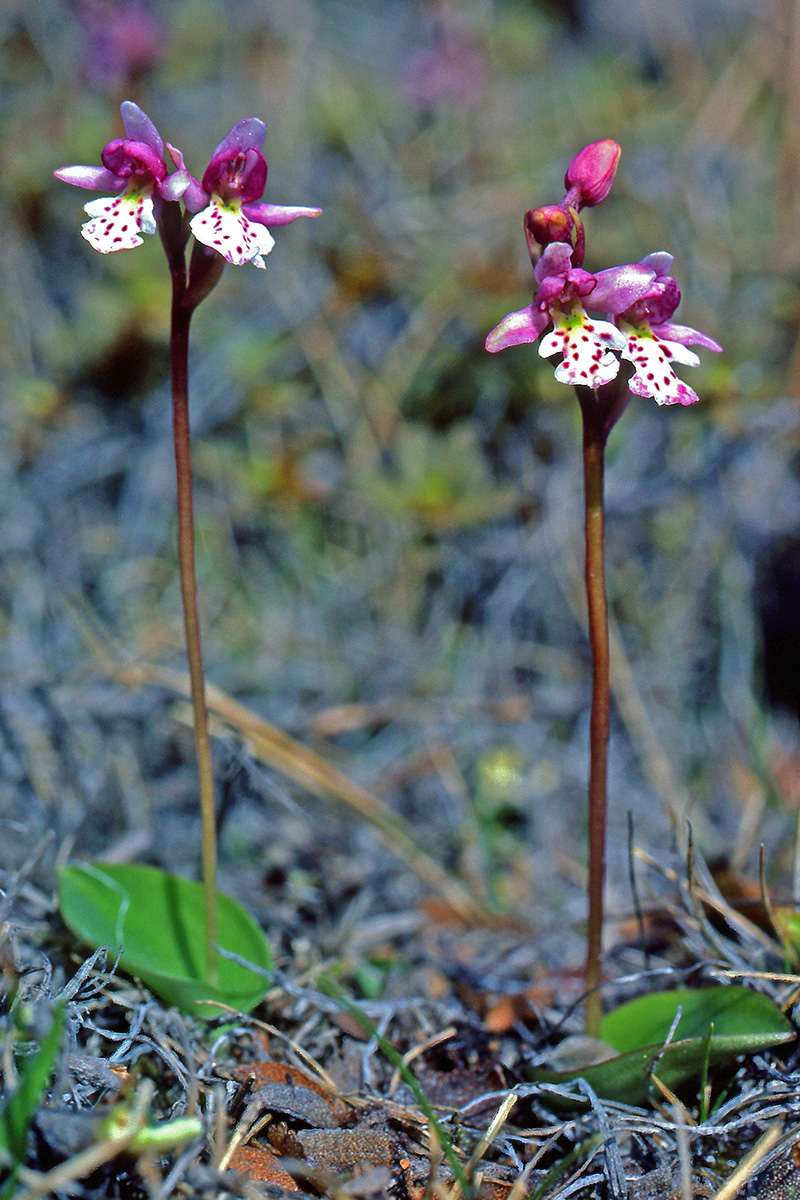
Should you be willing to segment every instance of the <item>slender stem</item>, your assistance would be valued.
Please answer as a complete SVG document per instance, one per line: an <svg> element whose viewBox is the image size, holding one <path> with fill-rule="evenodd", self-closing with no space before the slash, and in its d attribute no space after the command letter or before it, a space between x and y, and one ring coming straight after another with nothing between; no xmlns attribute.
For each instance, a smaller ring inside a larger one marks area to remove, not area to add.
<svg viewBox="0 0 800 1200"><path fill-rule="evenodd" d="M583 420L583 446L585 501L585 578L593 674L590 731L590 754L588 796L589 845L588 850L588 914L585 980L587 994L585 1012L586 1033L590 1036L599 1037L601 1014L601 963L606 845L607 779L610 703L609 648L604 562L604 458L608 429L605 408L596 393L581 388L579 395Z"/></svg>
<svg viewBox="0 0 800 1200"><path fill-rule="evenodd" d="M205 963L206 981L212 985L217 980L217 906L216 883L217 861L214 789L197 599L188 392L188 365L189 329L193 307L181 304L185 290L184 278L180 272L173 272L173 294L170 350L172 385L174 449L176 470L179 572L183 605L186 646L190 678L195 740L198 765L202 836L202 870L205 912Z"/></svg>

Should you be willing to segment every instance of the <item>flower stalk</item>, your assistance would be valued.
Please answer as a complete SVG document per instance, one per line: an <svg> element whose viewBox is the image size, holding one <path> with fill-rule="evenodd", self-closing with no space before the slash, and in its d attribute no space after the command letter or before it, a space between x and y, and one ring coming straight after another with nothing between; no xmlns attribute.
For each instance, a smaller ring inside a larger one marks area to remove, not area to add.
<svg viewBox="0 0 800 1200"><path fill-rule="evenodd" d="M588 869L587 892L588 909L585 972L585 1026L590 1037L600 1037L601 1005L600 991L606 848L608 752L610 725L610 663L604 554L604 470L605 450L609 429L595 391L580 387L577 391L582 416L585 532L585 582L592 665L588 798Z"/></svg>
<svg viewBox="0 0 800 1200"><path fill-rule="evenodd" d="M217 986L217 855L214 787L197 594L188 380L189 331L193 308L182 304L184 287L173 274L170 350L173 438L176 475L176 500L178 556L187 660L189 669L194 735L198 768L202 847L202 875L205 915L205 975L207 984Z"/></svg>
<svg viewBox="0 0 800 1200"><path fill-rule="evenodd" d="M216 822L213 774L197 595L189 405L189 339L191 319L196 307L218 283L226 263L265 268L264 258L275 245L268 227L288 225L299 217L320 215L320 208L278 205L259 201L267 180L267 164L261 149L267 129L259 119L250 117L236 123L216 149L201 182L187 172L181 151L167 143L166 148L176 169L171 174L164 156L165 146L154 124L137 105L127 100L121 107L126 136L109 142L101 152L102 167L72 165L54 172L60 180L88 190L109 190L111 195L84 205L90 220L83 224L81 234L97 252L105 254L141 245L143 234L159 233L172 279L170 352L179 572L199 780L204 904L205 982L215 988L218 974L218 926ZM191 234L194 238L187 270L187 244Z"/></svg>
<svg viewBox="0 0 800 1200"><path fill-rule="evenodd" d="M573 160L565 176L566 193L560 204L543 206L525 213L524 228L536 285L534 300L526 308L507 314L486 338L486 349L493 353L515 345L537 343L541 357L560 356L554 373L559 382L574 385L582 414L585 511L585 581L592 666L588 796L588 851L585 1027L589 1036L598 1037L601 1025L602 943L606 854L608 755L610 723L610 666L604 559L604 463L607 438L634 395L654 398L659 405L695 404L698 395L673 372L672 362L695 366L700 362L690 344L719 352L720 346L706 334L671 321L680 299L680 288L670 273L673 257L665 252L653 253L638 261L591 274L583 266L587 242L580 210L598 205L610 192L621 153L617 144L608 139L586 146Z"/></svg>

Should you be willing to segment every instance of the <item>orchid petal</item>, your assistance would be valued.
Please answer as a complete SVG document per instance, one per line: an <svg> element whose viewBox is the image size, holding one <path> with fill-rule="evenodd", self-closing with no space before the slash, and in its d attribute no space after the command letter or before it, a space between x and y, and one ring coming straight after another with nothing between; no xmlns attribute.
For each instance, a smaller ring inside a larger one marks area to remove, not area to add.
<svg viewBox="0 0 800 1200"><path fill-rule="evenodd" d="M539 347L539 354L544 358L560 352L562 360L555 369L556 380L567 384L596 388L613 380L619 372L619 360L612 351L622 351L628 343L626 337L611 323L592 319L577 305L569 314L554 311L552 315L554 330L543 339Z"/></svg>
<svg viewBox="0 0 800 1200"><path fill-rule="evenodd" d="M523 309L508 314L489 334L485 342L486 351L494 353L511 346L535 342L549 323L548 315L538 310L534 304Z"/></svg>
<svg viewBox="0 0 800 1200"><path fill-rule="evenodd" d="M54 176L64 182L89 190L121 190L126 186L127 180L118 178L114 173L103 167L97 167L74 165L54 171Z"/></svg>
<svg viewBox="0 0 800 1200"><path fill-rule="evenodd" d="M170 201L177 201L181 199L194 180L187 170L178 170L165 178L158 186L158 190L163 199Z"/></svg>
<svg viewBox="0 0 800 1200"><path fill-rule="evenodd" d="M250 202L242 205L242 211L248 219L268 227L274 227L288 225L300 217L316 217L322 214L322 209L317 207L285 206L261 202Z"/></svg>
<svg viewBox="0 0 800 1200"><path fill-rule="evenodd" d="M596 285L588 301L588 306L593 309L611 315L616 315L623 312L646 294L651 283L655 276L653 270L639 264L627 264L599 271L595 276Z"/></svg>
<svg viewBox="0 0 800 1200"><path fill-rule="evenodd" d="M145 144L163 160L163 142L155 125L139 106L130 101L124 101L121 106L121 113L128 140Z"/></svg>
<svg viewBox="0 0 800 1200"><path fill-rule="evenodd" d="M546 248L534 269L534 276L537 282L541 284L543 280L552 275L565 275L571 268L572 247L568 243L560 242L552 242Z"/></svg>
<svg viewBox="0 0 800 1200"><path fill-rule="evenodd" d="M105 146L101 153L101 160L104 166L118 178L127 180L133 176L143 179L149 176L158 183L166 176L166 166L161 155L157 154L148 143L125 139L114 139Z"/></svg>
<svg viewBox="0 0 800 1200"><path fill-rule="evenodd" d="M176 147L169 143L166 143L167 148L175 166L179 170L185 170L185 163L183 153Z"/></svg>
<svg viewBox="0 0 800 1200"><path fill-rule="evenodd" d="M267 177L267 163L261 150L254 147L215 154L205 172L202 179L202 187L208 195L215 194L228 204L237 203L241 204L255 202L263 193Z"/></svg>
<svg viewBox="0 0 800 1200"><path fill-rule="evenodd" d="M147 144L163 160L163 142L153 122L138 105L130 101L124 101L121 106L121 113L128 140L140 142Z"/></svg>
<svg viewBox="0 0 800 1200"><path fill-rule="evenodd" d="M266 135L266 125L257 118L245 118L236 123L215 149L211 157L211 161L221 156L233 157L236 153L252 148L261 148Z"/></svg>
<svg viewBox="0 0 800 1200"><path fill-rule="evenodd" d="M665 251L660 252L652 252L640 260L640 264L651 269L655 273L656 277L668 276L674 261L674 256Z"/></svg>
<svg viewBox="0 0 800 1200"><path fill-rule="evenodd" d="M153 196L143 191L131 191L119 196L98 199L87 203L84 207L91 220L82 225L81 234L96 251L104 253L135 247L143 243L139 232L156 233Z"/></svg>
<svg viewBox="0 0 800 1200"><path fill-rule="evenodd" d="M188 213L194 214L198 213L207 207L209 202L209 195L203 188L200 182L194 177L190 175L188 185L182 193L181 198Z"/></svg>
<svg viewBox="0 0 800 1200"><path fill-rule="evenodd" d="M174 164L177 169L173 174L166 177L159 186L159 192L165 200L176 201L182 199L189 189L196 190L200 197L199 203L190 211L195 212L205 207L207 198L201 187L200 183L186 170L183 153L176 147L167 142L167 148Z"/></svg>
<svg viewBox="0 0 800 1200"><path fill-rule="evenodd" d="M274 240L264 225L249 220L238 204L225 205L214 195L205 209L192 218L189 226L197 240L217 251L232 265L242 265L250 261L258 268L266 267L262 256L270 252L274 246Z"/></svg>

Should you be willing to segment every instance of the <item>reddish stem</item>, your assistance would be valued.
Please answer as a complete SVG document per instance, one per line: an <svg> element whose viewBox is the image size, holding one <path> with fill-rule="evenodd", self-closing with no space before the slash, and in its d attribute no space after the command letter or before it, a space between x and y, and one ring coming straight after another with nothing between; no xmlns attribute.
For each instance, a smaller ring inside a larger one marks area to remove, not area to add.
<svg viewBox="0 0 800 1200"><path fill-rule="evenodd" d="M585 1025L588 1036L599 1037L601 1017L601 964L606 846L608 747L610 722L610 665L604 562L604 457L607 438L613 420L609 422L609 408L597 393L588 389L578 389L583 421L583 447L585 502L585 578L588 612L588 624L592 658L592 689L588 799L589 842L588 851L588 911L585 980L586 990Z"/></svg>
<svg viewBox="0 0 800 1200"><path fill-rule="evenodd" d="M189 329L194 306L181 304L186 291L185 270L172 266L173 289L170 351L172 386L174 453L175 457L179 568L187 655L190 679L195 741L198 764L202 836L202 869L205 915L205 960L206 982L216 983L218 922L216 886L217 862L214 788L197 599L188 390Z"/></svg>

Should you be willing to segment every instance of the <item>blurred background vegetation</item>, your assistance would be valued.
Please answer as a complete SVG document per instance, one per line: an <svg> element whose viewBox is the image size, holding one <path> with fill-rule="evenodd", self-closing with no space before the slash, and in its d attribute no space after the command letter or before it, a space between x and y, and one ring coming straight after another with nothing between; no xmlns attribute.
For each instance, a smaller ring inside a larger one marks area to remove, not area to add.
<svg viewBox="0 0 800 1200"><path fill-rule="evenodd" d="M581 602L581 479L577 405L532 348L487 356L483 338L504 314L529 302L533 283L521 225L526 208L559 200L566 163L588 141L611 136L624 150L612 197L587 216L589 270L669 249L684 296L676 318L714 336L725 349L688 374L702 404L679 412L636 399L612 437L608 476L608 552L616 667L611 779L614 883L624 895L627 811L644 845L664 845L690 815L706 850L751 863L755 841L766 837L773 866L789 867L800 791L794 719L766 706L759 614L789 596L789 638L776 657L789 662L799 572L772 570L798 530L800 23L792 0L644 0L551 4L507 0L157 0L6 3L0 15L0 202L3 206L0 487L0 726L5 738L2 811L19 815L21 798L38 796L59 832L96 851L140 820L120 766L113 703L88 689L98 670L73 613L96 621L132 661L181 665L167 369L169 282L159 242L101 259L78 235L86 195L52 180L54 167L98 162L101 146L121 132L119 101L137 100L200 176L219 139L244 115L267 122L268 201L323 206L323 217L279 230L265 271L230 268L195 322L192 376L201 603L209 678L297 736L316 745L412 819L428 849L505 904L551 903L556 890L581 914L589 668ZM135 753L148 790L153 764Z"/></svg>

